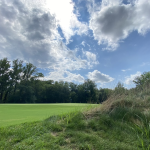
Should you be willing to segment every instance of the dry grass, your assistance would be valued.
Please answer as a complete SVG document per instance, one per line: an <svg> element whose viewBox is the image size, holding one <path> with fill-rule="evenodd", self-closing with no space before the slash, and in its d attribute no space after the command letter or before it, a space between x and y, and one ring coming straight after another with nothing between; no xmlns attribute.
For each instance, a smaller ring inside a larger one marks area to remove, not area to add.
<svg viewBox="0 0 150 150"><path fill-rule="evenodd" d="M59 135L58 134L57 132L51 132L51 135L55 137Z"/></svg>
<svg viewBox="0 0 150 150"><path fill-rule="evenodd" d="M110 112L117 107L127 107L125 106L133 107L133 102L127 99L128 96L124 95L126 94L118 95L120 94L117 95L113 94L115 95L111 95L105 102L103 102L101 109L102 112Z"/></svg>
<svg viewBox="0 0 150 150"><path fill-rule="evenodd" d="M84 111L83 114L86 119L89 119L97 117L97 115L101 114L101 111L102 105L98 105L100 106L94 108L87 111Z"/></svg>
<svg viewBox="0 0 150 150"><path fill-rule="evenodd" d="M137 95L129 94L131 95L124 94L118 95L120 94L116 95L115 94L111 95L105 102L103 102L101 109L102 112L110 112L116 108L119 107L127 107L141 109L141 111L145 112L149 112L150 110L150 99L149 95L144 95L146 96L141 97L141 94Z"/></svg>
<svg viewBox="0 0 150 150"><path fill-rule="evenodd" d="M116 108L130 108L132 110L137 110L141 112L146 115L149 115L150 113L150 91L148 94L148 91L140 92L135 91L133 92L129 91L128 93L119 94L115 94L115 93L110 96L107 100L102 103L103 104L88 111L84 112L83 113L86 119L97 118L100 114L105 113L111 114ZM134 120L133 122L138 124L137 121L137 120L132 119Z"/></svg>

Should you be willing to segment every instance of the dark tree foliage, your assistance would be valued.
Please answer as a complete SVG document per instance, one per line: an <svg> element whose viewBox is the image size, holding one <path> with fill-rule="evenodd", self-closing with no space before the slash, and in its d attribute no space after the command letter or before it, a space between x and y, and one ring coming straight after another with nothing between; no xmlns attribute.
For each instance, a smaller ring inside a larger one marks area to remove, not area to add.
<svg viewBox="0 0 150 150"><path fill-rule="evenodd" d="M5 96L6 92L10 85L10 76L11 72L10 67L10 62L6 59L8 58L3 58L5 59L0 60L0 102L5 102L4 99L6 99Z"/></svg>
<svg viewBox="0 0 150 150"><path fill-rule="evenodd" d="M7 58L3 58L5 59L0 60L0 103L99 103L104 101L108 98L110 94L110 90L108 89L102 89L98 90L94 81L88 79L86 80L85 80L83 84L67 83L69 82L60 81L56 81L54 82L53 80L43 81L41 77L44 77L42 73L38 72L38 71L37 67L30 63L23 63L23 61L17 59L12 62L12 66L10 65L10 61L7 60Z"/></svg>
<svg viewBox="0 0 150 150"><path fill-rule="evenodd" d="M98 93L98 101L101 103L107 100L110 95L111 95L113 91L111 89L105 88L103 89L101 88Z"/></svg>

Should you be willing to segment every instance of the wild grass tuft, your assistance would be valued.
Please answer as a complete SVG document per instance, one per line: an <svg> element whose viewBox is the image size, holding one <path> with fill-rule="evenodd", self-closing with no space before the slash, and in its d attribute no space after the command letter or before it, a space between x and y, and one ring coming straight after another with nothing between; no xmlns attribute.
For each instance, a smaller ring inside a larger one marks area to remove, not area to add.
<svg viewBox="0 0 150 150"><path fill-rule="evenodd" d="M135 123L133 128L136 133L140 143L141 143L142 149L145 150L150 150L150 119L145 116L145 118L143 118L137 115L138 121L139 122Z"/></svg>

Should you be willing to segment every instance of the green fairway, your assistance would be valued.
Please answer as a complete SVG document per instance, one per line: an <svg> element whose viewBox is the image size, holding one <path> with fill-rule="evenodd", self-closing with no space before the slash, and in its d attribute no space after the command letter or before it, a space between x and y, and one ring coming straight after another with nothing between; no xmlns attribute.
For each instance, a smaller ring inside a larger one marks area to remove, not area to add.
<svg viewBox="0 0 150 150"><path fill-rule="evenodd" d="M91 105L87 104L75 104L67 103L69 104L64 103L66 104L0 104L0 127L2 127L17 124L27 122L42 120L47 118L53 115L57 115L66 113L71 111L84 109L85 108Z"/></svg>

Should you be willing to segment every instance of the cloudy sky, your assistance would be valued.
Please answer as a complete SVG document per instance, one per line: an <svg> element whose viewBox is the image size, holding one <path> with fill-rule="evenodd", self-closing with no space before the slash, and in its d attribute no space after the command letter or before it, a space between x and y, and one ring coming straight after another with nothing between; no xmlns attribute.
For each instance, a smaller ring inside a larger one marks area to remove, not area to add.
<svg viewBox="0 0 150 150"><path fill-rule="evenodd" d="M98 87L107 88L114 88L119 81L123 82L125 87L129 88L134 86L132 80L137 76L138 76L145 71L150 71L150 0L10 0L0 0L0 59L6 57L10 60L19 59L33 63L45 76L44 80L60 80L78 83L83 83L86 78L91 79L97 83Z"/></svg>

